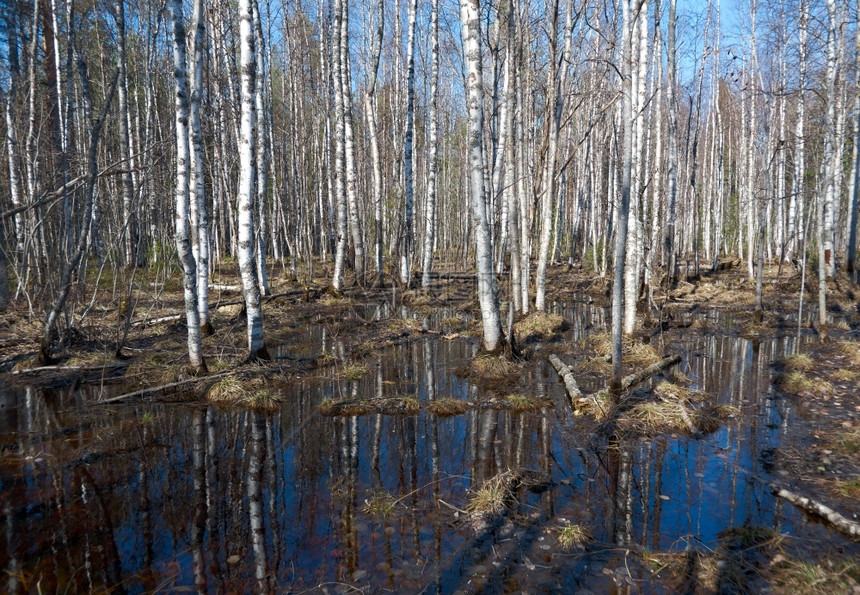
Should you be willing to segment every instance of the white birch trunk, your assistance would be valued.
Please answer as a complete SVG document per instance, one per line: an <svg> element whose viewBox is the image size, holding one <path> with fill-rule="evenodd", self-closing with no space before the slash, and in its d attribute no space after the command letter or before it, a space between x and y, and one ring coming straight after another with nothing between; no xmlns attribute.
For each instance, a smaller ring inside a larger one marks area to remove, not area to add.
<svg viewBox="0 0 860 595"><path fill-rule="evenodd" d="M342 78L344 74L342 70L342 62L340 58L341 46L339 40L342 33L343 4L344 0L335 0L331 47L333 55L331 63L335 102L335 159L334 163L335 177L336 227L335 262L332 284L334 290L339 292L342 286L348 238L348 231L344 159L344 115L345 111Z"/></svg>
<svg viewBox="0 0 860 595"><path fill-rule="evenodd" d="M432 267L436 224L436 203L438 159L438 104L439 45L438 38L438 0L433 0L431 7L431 65L429 131L429 168L427 184L427 197L425 211L426 226L423 251L424 260L422 270L422 287L428 288L430 284L430 275Z"/></svg>
<svg viewBox="0 0 860 595"><path fill-rule="evenodd" d="M402 243L400 257L400 279L403 284L408 284L411 276L411 267L413 236L412 230L413 224L414 191L413 152L414 116L414 88L415 68L414 64L415 44L415 34L417 10L417 0L411 0L409 4L406 65L407 69L406 110L406 115L404 141L404 165L405 185L404 208L404 221L402 233Z"/></svg>
<svg viewBox="0 0 860 595"><path fill-rule="evenodd" d="M267 112L265 108L265 78L266 74L264 44L261 19L257 0L251 0L252 16L256 51L256 66L254 96L256 116L256 162L257 166L256 187L256 198L254 207L255 219L255 240L254 259L260 295L266 295L270 293L267 273L266 258L268 251L266 238L267 226L267 203L269 170L267 156L268 131L267 126Z"/></svg>
<svg viewBox="0 0 860 595"><path fill-rule="evenodd" d="M615 229L614 277L612 293L611 320L612 359L613 373L611 385L613 391L619 391L622 378L622 349L624 276L631 183L633 136L633 109L632 96L634 91L632 83L632 40L633 28L630 2L635 0L622 0L623 16L622 57L622 93L621 118L623 131L621 197ZM671 0L670 19L673 22L675 10L675 0ZM672 30L674 23L670 21L670 35L674 41Z"/></svg>
<svg viewBox="0 0 860 595"><path fill-rule="evenodd" d="M173 48L175 83L175 117L177 162L175 197L176 208L175 215L175 240L183 270L183 280L190 364L197 370L205 370L201 347L200 319L197 304L197 272L189 235L189 204L190 200L189 177L189 102L186 72L186 37L181 0L173 0L171 4L173 25Z"/></svg>
<svg viewBox="0 0 860 595"><path fill-rule="evenodd" d="M377 0L377 21L372 43L371 60L367 90L365 96L365 109L367 121L373 172L373 193L375 236L374 261L377 271L377 283L380 287L383 282L383 240L382 217L382 197L383 187L375 102L376 84L380 59L384 27L384 0Z"/></svg>
<svg viewBox="0 0 860 595"><path fill-rule="evenodd" d="M204 151L200 112L200 107L203 90L203 63L206 37L203 0L194 0L193 17L194 36L192 43L193 60L192 60L190 113L191 131L191 176L193 192L190 193L190 199L196 206L196 250L197 306L201 329L207 335L213 331L209 309L209 240L206 201Z"/></svg>
<svg viewBox="0 0 860 595"><path fill-rule="evenodd" d="M471 198L473 227L475 236L478 283L478 293L483 325L483 348L489 352L497 352L505 342L502 334L496 281L493 269L493 255L491 246L485 196L483 156L483 89L481 59L480 8L478 0L461 0L460 6L463 43L467 74L467 96L469 120L468 136L469 164L469 182Z"/></svg>
<svg viewBox="0 0 860 595"><path fill-rule="evenodd" d="M676 0L670 0L669 16L667 40L667 60L668 76L667 93L668 115L668 155L667 178L669 198L664 244L667 267L667 274L669 285L674 286L678 278L677 255L677 248L675 243L677 216L677 126L676 85L677 70L676 49Z"/></svg>
<svg viewBox="0 0 860 595"><path fill-rule="evenodd" d="M240 35L241 108L239 159L240 166L238 188L238 260L246 311L249 359L267 359L268 355L264 342L261 300L254 260L254 191L256 178L255 127L255 87L256 59L251 0L239 0Z"/></svg>
<svg viewBox="0 0 860 595"><path fill-rule="evenodd" d="M357 197L357 177L353 125L353 106L351 86L351 75L349 45L349 1L343 1L342 31L340 39L341 81L343 97L344 115L343 121L344 131L344 149L346 176L345 181L349 220L349 228L355 254L354 265L357 283L361 285L365 284L365 247Z"/></svg>

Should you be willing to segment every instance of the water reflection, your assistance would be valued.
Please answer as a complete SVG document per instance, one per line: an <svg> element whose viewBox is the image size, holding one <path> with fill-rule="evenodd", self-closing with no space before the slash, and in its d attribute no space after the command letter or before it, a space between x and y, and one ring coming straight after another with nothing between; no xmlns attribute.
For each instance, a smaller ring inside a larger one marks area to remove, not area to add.
<svg viewBox="0 0 860 595"><path fill-rule="evenodd" d="M475 352L472 344L434 338L392 347L366 362L370 370L359 380L341 378L334 369L278 387L290 398L280 412L271 416L176 405L91 406L92 393L77 390L5 392L0 411L2 541L0 590L110 590L135 592L189 588L200 592L302 590L338 583L403 591L477 589L631 589L630 584L599 570L626 566L616 558L619 546L661 551L714 547L721 529L746 524L771 527L812 540L832 538L825 530L779 502L743 470L765 473L761 453L779 446L797 415L793 403L770 392L770 361L795 348L795 338L756 341L713 333L669 337L671 349L688 354L680 369L718 402L741 408L740 418L700 440L670 435L635 442L584 435L580 419L571 417L554 371L542 361L530 362L518 390L556 400L559 406L530 414L479 408L449 419L429 414L323 417L316 410L324 398L409 396L424 402L450 397L477 401L486 394L454 372ZM469 496L498 474L513 469L539 473L550 482L543 490L518 489L509 513L479 524L466 510ZM586 524L600 545L573 555L557 544L557 528L566 522ZM564 313L573 322L568 341L602 327L603 311L585 305ZM334 354L339 349L336 337L321 334L319 342Z"/></svg>

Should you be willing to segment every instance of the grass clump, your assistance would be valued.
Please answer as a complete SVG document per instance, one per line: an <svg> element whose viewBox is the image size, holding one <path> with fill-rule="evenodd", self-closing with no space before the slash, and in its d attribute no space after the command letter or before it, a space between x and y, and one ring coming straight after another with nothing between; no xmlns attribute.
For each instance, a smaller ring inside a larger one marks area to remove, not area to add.
<svg viewBox="0 0 860 595"><path fill-rule="evenodd" d="M694 412L693 419L696 426L703 434L711 433L716 431L724 424L726 420L734 417L740 414L740 410L736 407L727 405L718 405L714 406L706 406L698 409Z"/></svg>
<svg viewBox="0 0 860 595"><path fill-rule="evenodd" d="M369 490L361 510L366 516L381 518L387 518L391 516L397 501L394 495L384 490Z"/></svg>
<svg viewBox="0 0 860 595"><path fill-rule="evenodd" d="M860 378L860 372L844 368L840 368L832 373L831 378L833 381L840 382L857 382Z"/></svg>
<svg viewBox="0 0 860 595"><path fill-rule="evenodd" d="M279 409L283 401L282 396L267 386L263 380L258 378L246 381L234 376L226 376L213 384L206 390L206 399L216 404L238 406L266 412L273 412Z"/></svg>
<svg viewBox="0 0 860 595"><path fill-rule="evenodd" d="M679 402L665 401L648 401L637 404L627 412L627 417L633 429L643 432L655 432L665 430L675 430L682 431L688 429L683 410L684 405Z"/></svg>
<svg viewBox="0 0 860 595"><path fill-rule="evenodd" d="M841 495L857 500L860 500L860 477L846 481L842 481L838 482L838 490Z"/></svg>
<svg viewBox="0 0 860 595"><path fill-rule="evenodd" d="M510 394L505 397L505 401L511 406L511 410L518 412L531 412L538 411L542 409L554 406L553 400L539 397L535 397L519 394Z"/></svg>
<svg viewBox="0 0 860 595"><path fill-rule="evenodd" d="M860 343L849 341L842 341L837 344L837 350L839 354L848 358L851 363L858 365L860 365Z"/></svg>
<svg viewBox="0 0 860 595"><path fill-rule="evenodd" d="M799 372L804 373L809 372L814 368L814 364L811 358L807 354L801 353L797 353L795 354L786 356L781 361L782 368L788 372Z"/></svg>
<svg viewBox="0 0 860 595"><path fill-rule="evenodd" d="M468 512L482 515L495 516L504 513L511 502L515 501L513 487L517 480L517 475L509 470L496 475L485 482L483 486L470 497L467 508Z"/></svg>
<svg viewBox="0 0 860 595"><path fill-rule="evenodd" d="M369 370L368 366L360 364L346 365L339 373L338 376L342 379L348 381L358 381L364 377Z"/></svg>
<svg viewBox="0 0 860 595"><path fill-rule="evenodd" d="M860 585L860 566L854 561L850 559L826 559L816 562L799 561L780 555L773 565L769 573L772 583L782 591L795 593L799 595L812 594L829 595L833 593L845 593L856 592Z"/></svg>
<svg viewBox="0 0 860 595"><path fill-rule="evenodd" d="M551 337L561 331L566 327L566 323L560 315L537 311L530 314L515 324L514 329L521 342L525 342L531 339L546 339Z"/></svg>
<svg viewBox="0 0 860 595"><path fill-rule="evenodd" d="M860 453L860 429L854 429L843 433L842 433L835 442L831 443L831 448L847 454L855 454Z"/></svg>
<svg viewBox="0 0 860 595"><path fill-rule="evenodd" d="M622 352L624 360L629 363L638 366L648 366L661 360L660 356L654 348L650 345L634 341L633 338L626 336L622 338ZM590 337L588 341L589 346L595 353L598 357L607 357L611 356L612 350L612 345L611 336L607 333L599 333Z"/></svg>
<svg viewBox="0 0 860 595"><path fill-rule="evenodd" d="M320 403L319 408L321 414L327 416L346 416L363 415L373 410L368 401L354 401L340 402L330 398L326 398Z"/></svg>
<svg viewBox="0 0 860 595"><path fill-rule="evenodd" d="M432 413L440 417L449 417L463 414L470 409L471 405L469 402L449 397L445 397L440 399L436 399L427 403L425 408Z"/></svg>
<svg viewBox="0 0 860 595"><path fill-rule="evenodd" d="M502 380L510 378L519 374L520 370L520 366L506 357L497 355L485 354L477 357L472 360L469 367L472 375L479 378L491 380Z"/></svg>
<svg viewBox="0 0 860 595"><path fill-rule="evenodd" d="M566 551L576 548L582 548L593 540L593 539L588 529L581 525L567 523L559 529L558 538L559 545Z"/></svg>
<svg viewBox="0 0 860 595"><path fill-rule="evenodd" d="M780 388L786 392L795 394L808 393L816 395L822 395L833 391L833 387L829 382L819 379L812 379L806 376L803 372L798 371L794 371L777 376L775 382Z"/></svg>

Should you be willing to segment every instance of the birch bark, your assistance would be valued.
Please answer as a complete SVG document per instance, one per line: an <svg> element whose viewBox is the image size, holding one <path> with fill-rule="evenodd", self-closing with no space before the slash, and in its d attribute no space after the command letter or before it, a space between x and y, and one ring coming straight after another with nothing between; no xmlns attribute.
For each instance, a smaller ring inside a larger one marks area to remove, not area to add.
<svg viewBox="0 0 860 595"><path fill-rule="evenodd" d="M425 217L426 225L423 252L424 260L422 268L422 287L428 288L430 284L430 275L432 267L435 238L437 177L438 163L438 85L439 61L438 0L433 0L431 6L431 65L429 131L429 168L427 184L427 197L425 209Z"/></svg>
<svg viewBox="0 0 860 595"><path fill-rule="evenodd" d="M186 36L181 0L173 0L171 4L173 32L173 48L175 83L175 122L177 155L176 162L175 209L175 240L183 271L184 298L187 324L189 357L191 366L198 372L205 371L206 367L201 350L201 333L197 299L197 271L189 234L189 205L190 199L189 176L189 103L187 77Z"/></svg>
<svg viewBox="0 0 860 595"><path fill-rule="evenodd" d="M467 74L469 180L472 208L472 219L475 237L478 283L478 293L483 325L483 348L489 352L497 352L505 343L502 335L497 286L493 268L493 260L485 198L483 152L483 88L481 58L480 8L479 0L461 0L460 4L462 35Z"/></svg>
<svg viewBox="0 0 860 595"><path fill-rule="evenodd" d="M254 191L256 179L255 96L256 55L251 0L239 0L241 73L241 112L239 158L240 165L238 191L238 259L246 311L249 359L268 359L269 355L265 347L260 292L254 260Z"/></svg>

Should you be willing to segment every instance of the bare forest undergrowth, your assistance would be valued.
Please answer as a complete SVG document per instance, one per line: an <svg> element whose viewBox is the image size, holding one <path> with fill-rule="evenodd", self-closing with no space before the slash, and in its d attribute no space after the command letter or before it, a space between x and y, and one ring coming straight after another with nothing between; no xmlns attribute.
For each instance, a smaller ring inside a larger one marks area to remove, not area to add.
<svg viewBox="0 0 860 595"><path fill-rule="evenodd" d="M143 399L195 401L201 399L264 410L278 407L278 397L266 398L264 378L276 377L285 382L333 368L346 379L367 373L366 357L382 348L434 336L443 340L479 342L480 320L474 277L439 266L430 291L399 287L365 288L349 282L341 293L327 290L326 267L318 266L319 277L303 282L272 275L272 292L264 301L264 325L272 362L246 363L246 329L238 276L226 265L214 276L211 304L214 332L202 340L209 373L197 379L188 370L181 286L174 281L158 282L145 268L136 272L130 295L116 289L128 285L130 279L102 276L97 287L79 288L78 301L90 305L82 323L58 337L57 365L35 367L42 324L39 315L30 316L20 301L4 315L0 332L0 373L5 384L60 386L84 382L117 387L104 401ZM774 398L795 400L803 423L793 425L782 448L764 451L758 467L798 493L825 504L855 520L860 510L860 379L860 289L844 277L828 282L828 310L833 319L826 333L804 321L801 332L820 336L804 352L772 363ZM516 318L514 326L520 360L482 363L480 356L460 373L474 382L490 388L497 396L480 403L441 399L427 410L442 417L482 407L532 411L552 406L551 401L531 397L535 392L521 374L523 362L559 354L591 402L571 400L576 414L583 414L584 432L609 432L630 437L670 433L698 436L714 431L737 413L708 406L708 396L697 392L679 370L665 369L649 390L633 386L616 408L597 401L609 378L608 336L602 329L586 330L586 339L572 342L561 339L569 323L556 313L533 314ZM796 333L800 275L788 267L765 270L763 321L754 322L755 285L738 266L684 281L668 292L656 288L649 308L644 287L636 334L624 344L625 375L637 372L670 356L674 338L687 332L732 334L754 339ZM742 568L758 564L745 559L767 549L769 570L755 575L761 584L795 588L793 574L805 570L779 548L779 535L726 535L723 553L686 559L675 555L643 552L640 563L671 588L687 585L695 574L704 588L721 590L720 558ZM610 281L580 269L555 265L548 273L548 303L567 304L578 302L609 308ZM388 398L379 400L325 402L319 410L324 415L413 414L425 406L412 399ZM840 567L837 583L822 577L820 585L857 588L860 573ZM308 329L323 333L338 349L315 351ZM131 323L119 357L115 356L129 302L132 306ZM812 296L818 280L808 279L804 311L814 311ZM509 295L509 279L500 277L502 301ZM714 315L717 310L730 313L728 326ZM690 563L700 569L691 575Z"/></svg>

